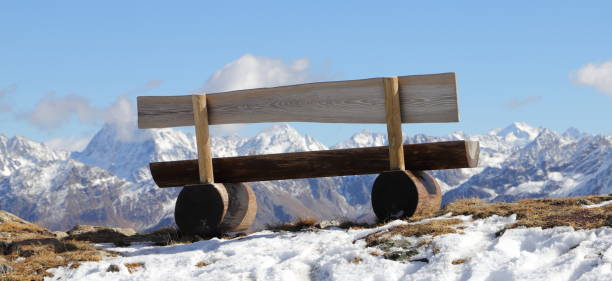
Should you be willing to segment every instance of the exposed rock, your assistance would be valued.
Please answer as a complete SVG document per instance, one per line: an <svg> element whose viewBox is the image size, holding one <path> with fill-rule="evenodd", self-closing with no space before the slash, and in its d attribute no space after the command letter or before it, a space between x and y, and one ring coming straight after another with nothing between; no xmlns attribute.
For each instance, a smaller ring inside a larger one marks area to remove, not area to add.
<svg viewBox="0 0 612 281"><path fill-rule="evenodd" d="M337 220L324 220L319 223L319 227L322 229L329 227L335 227L341 225L341 222Z"/></svg>
<svg viewBox="0 0 612 281"><path fill-rule="evenodd" d="M62 239L68 237L68 234L66 232L60 231L54 231L53 233L57 239Z"/></svg>
<svg viewBox="0 0 612 281"><path fill-rule="evenodd" d="M0 274L5 274L10 272L13 271L13 268L10 266L6 264L0 264Z"/></svg>
<svg viewBox="0 0 612 281"><path fill-rule="evenodd" d="M122 241L126 238L138 234L133 229L127 228L115 228L105 227L86 225L77 225L67 232L67 239L72 239L84 241L89 241L95 243L114 243L120 241Z"/></svg>
<svg viewBox="0 0 612 281"><path fill-rule="evenodd" d="M19 253L19 256L22 257L26 258L34 255L36 253L32 250L24 250Z"/></svg>
<svg viewBox="0 0 612 281"><path fill-rule="evenodd" d="M9 255L11 250L10 251L11 245L11 243L9 242L4 241L0 241L0 254L3 255Z"/></svg>
<svg viewBox="0 0 612 281"><path fill-rule="evenodd" d="M119 272L120 270L118 266L114 264L110 264L106 271L107 272Z"/></svg>

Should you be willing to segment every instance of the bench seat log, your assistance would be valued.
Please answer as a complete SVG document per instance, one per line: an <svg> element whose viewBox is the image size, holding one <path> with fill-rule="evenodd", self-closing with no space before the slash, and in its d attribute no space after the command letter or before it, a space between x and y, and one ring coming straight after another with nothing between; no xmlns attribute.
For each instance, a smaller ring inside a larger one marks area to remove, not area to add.
<svg viewBox="0 0 612 281"><path fill-rule="evenodd" d="M246 182L320 177L341 176L379 173L389 170L389 151L387 146L375 147L287 153L217 158L213 158L213 167L216 182ZM479 153L479 143L475 141L452 141L403 145L405 166L409 170L430 170L464 168L472 168L477 166ZM150 169L154 180L159 187L173 187L199 183L198 165L197 160L183 160L181 161L155 162L150 164Z"/></svg>
<svg viewBox="0 0 612 281"><path fill-rule="evenodd" d="M207 94L208 121L210 125L244 123L279 122L361 123L386 123L383 77L370 79L315 83L269 88L253 89ZM458 122L457 88L454 73L402 76L398 77L399 91L402 123ZM187 126L194 125L192 102L191 96L141 96L137 98L138 108L138 127L142 129Z"/></svg>

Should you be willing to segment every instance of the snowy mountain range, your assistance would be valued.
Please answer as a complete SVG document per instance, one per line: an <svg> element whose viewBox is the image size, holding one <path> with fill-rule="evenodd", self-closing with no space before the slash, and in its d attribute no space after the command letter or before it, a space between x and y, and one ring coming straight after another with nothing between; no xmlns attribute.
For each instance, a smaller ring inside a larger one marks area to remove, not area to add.
<svg viewBox="0 0 612 281"><path fill-rule="evenodd" d="M0 208L54 230L67 229L78 223L125 227L147 230L173 223L174 201L181 188L159 189L152 180L148 168L148 162L193 159L197 157L194 137L179 130L168 129L138 130L127 140L111 125L105 125L92 139L84 150L77 152L58 151L22 137L7 137L0 134ZM478 197L491 201L509 201L530 197L555 197L592 194L612 193L612 135L588 135L572 127L562 134L543 128L535 128L524 123L515 123L503 129L495 129L484 135L468 135L460 131L440 138L419 134L405 138L405 143L413 143L468 139L480 141L481 149L479 168L432 171L445 192L443 202L465 197ZM262 182L251 183L258 200L258 213L254 228L302 217L366 220L373 217L370 205L370 192L375 175ZM213 152L217 157L230 156L386 145L386 134L363 131L329 148L311 137L302 135L289 125L279 124L264 130L252 137L212 137Z"/></svg>

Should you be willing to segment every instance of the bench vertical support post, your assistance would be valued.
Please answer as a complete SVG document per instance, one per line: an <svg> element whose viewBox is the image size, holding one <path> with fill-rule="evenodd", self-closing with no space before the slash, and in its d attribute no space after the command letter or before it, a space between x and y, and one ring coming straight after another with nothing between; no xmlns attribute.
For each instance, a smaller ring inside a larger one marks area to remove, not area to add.
<svg viewBox="0 0 612 281"><path fill-rule="evenodd" d="M386 120L388 137L390 170L405 170L403 144L403 140L401 124L402 124L400 106L399 88L398 77L387 77L383 78L383 82L385 98L385 104Z"/></svg>
<svg viewBox="0 0 612 281"><path fill-rule="evenodd" d="M196 137L196 143L198 154L198 166L200 182L204 184L210 184L214 183L213 169L212 164L212 156L211 145L209 135L208 113L207 106L206 97L205 93L200 95L192 95L192 99Z"/></svg>

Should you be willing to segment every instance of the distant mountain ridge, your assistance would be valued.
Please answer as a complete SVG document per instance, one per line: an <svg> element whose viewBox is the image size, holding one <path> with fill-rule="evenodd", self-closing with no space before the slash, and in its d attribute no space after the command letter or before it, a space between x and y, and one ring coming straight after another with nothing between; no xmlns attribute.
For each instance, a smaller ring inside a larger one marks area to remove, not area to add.
<svg viewBox="0 0 612 281"><path fill-rule="evenodd" d="M173 223L174 200L181 188L158 189L154 184L148 170L148 162L193 159L197 157L194 137L177 130L169 129L137 130L131 139L120 138L116 128L106 124L92 139L83 151L70 153L50 149L43 144L20 137L8 138L0 134L0 207L28 220L37 222L51 229L67 229L78 223L125 227L146 230ZM543 128L535 128L524 123L514 123L502 129L496 129L482 135L468 135L460 131L440 138L419 134L405 138L407 143L430 142L465 139L478 140L482 143L479 168L432 171L445 192L443 202L449 202L458 198L477 197L492 201L507 201L531 197L580 195L612 192L612 135L588 135L572 127L562 134ZM370 205L370 191L375 175L366 175L250 183L258 197L259 208L255 227L291 220L297 217L368 219L373 217ZM213 152L216 157L329 149L314 138L302 135L288 124L279 124L261 131L253 137L228 136L212 138ZM341 148L379 146L386 144L386 134L362 131L329 148Z"/></svg>

